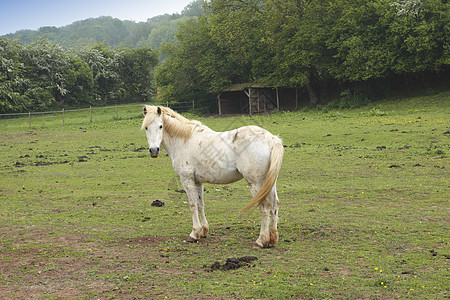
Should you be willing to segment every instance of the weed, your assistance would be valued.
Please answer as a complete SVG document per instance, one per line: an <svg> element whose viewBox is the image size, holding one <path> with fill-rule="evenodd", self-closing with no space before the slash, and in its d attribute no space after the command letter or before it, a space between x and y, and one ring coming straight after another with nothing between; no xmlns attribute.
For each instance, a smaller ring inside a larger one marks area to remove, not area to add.
<svg viewBox="0 0 450 300"><path fill-rule="evenodd" d="M386 116L387 114L387 113L383 111L378 108L372 108L369 110L360 114L363 116Z"/></svg>

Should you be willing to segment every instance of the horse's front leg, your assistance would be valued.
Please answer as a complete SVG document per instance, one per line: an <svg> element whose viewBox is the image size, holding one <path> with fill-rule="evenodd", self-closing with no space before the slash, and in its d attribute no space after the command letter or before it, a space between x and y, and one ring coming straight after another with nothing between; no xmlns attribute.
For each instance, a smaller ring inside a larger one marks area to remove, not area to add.
<svg viewBox="0 0 450 300"><path fill-rule="evenodd" d="M193 225L193 229L189 236L189 241L193 242L198 241L202 237L206 237L209 228L206 219L204 211L203 194L203 186L200 184L196 184L194 180L190 178L181 178L181 182L185 190L188 197L190 209L192 214ZM199 211L200 213L201 221L199 218Z"/></svg>
<svg viewBox="0 0 450 300"><path fill-rule="evenodd" d="M203 184L196 184L196 187L198 195L198 210L200 217L200 219L202 230L200 237L204 238L208 236L207 235L209 231L209 226L207 221L206 218L204 206L204 201L203 192L204 192L203 188Z"/></svg>

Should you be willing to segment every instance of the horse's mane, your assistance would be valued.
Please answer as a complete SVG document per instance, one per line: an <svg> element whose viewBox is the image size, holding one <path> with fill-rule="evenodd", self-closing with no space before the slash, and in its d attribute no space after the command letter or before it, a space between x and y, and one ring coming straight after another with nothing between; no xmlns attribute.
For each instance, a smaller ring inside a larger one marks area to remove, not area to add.
<svg viewBox="0 0 450 300"><path fill-rule="evenodd" d="M184 117L171 109L167 107L159 106L152 106L146 105L144 108L145 116L141 128L143 129L153 122L158 115L158 107L161 111L161 119L163 123L163 127L166 132L172 135L184 138L190 138L192 134L195 127L203 125L201 122L194 120L190 120Z"/></svg>

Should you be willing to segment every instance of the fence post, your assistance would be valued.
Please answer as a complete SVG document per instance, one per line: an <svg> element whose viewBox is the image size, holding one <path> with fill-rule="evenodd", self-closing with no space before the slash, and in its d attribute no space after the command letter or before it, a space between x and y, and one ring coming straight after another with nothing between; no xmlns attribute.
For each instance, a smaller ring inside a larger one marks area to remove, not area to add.
<svg viewBox="0 0 450 300"><path fill-rule="evenodd" d="M248 95L249 99L249 114L251 117L252 113L252 106L251 93L252 89L250 87L249 89Z"/></svg>
<svg viewBox="0 0 450 300"><path fill-rule="evenodd" d="M280 101L279 96L279 91L277 86L276 89L276 93L277 105L277 109L280 110L280 103L279 105Z"/></svg>
<svg viewBox="0 0 450 300"><path fill-rule="evenodd" d="M194 113L195 110L195 102L193 99L192 104L192 109Z"/></svg>
<svg viewBox="0 0 450 300"><path fill-rule="evenodd" d="M90 106L90 122L92 125L92 106Z"/></svg>
<svg viewBox="0 0 450 300"><path fill-rule="evenodd" d="M117 105L115 105L116 111L116 117L117 121L119 118L118 113L118 109Z"/></svg>
<svg viewBox="0 0 450 300"><path fill-rule="evenodd" d="M29 125L29 129L31 129L31 112L28 113Z"/></svg>
<svg viewBox="0 0 450 300"><path fill-rule="evenodd" d="M64 127L65 123L65 111L63 107L62 112L62 119L63 123L62 121Z"/></svg>

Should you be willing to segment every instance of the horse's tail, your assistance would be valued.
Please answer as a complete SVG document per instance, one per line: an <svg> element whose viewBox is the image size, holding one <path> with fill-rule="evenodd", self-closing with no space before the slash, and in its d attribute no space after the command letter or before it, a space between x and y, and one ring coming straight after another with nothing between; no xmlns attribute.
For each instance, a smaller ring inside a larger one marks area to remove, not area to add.
<svg viewBox="0 0 450 300"><path fill-rule="evenodd" d="M272 189L276 182L278 175L280 171L283 157L284 149L281 139L277 136L272 136L269 138L270 156L270 162L269 169L267 173L266 178L261 188L253 199L246 207L242 209L242 213L246 212L256 205L261 205L269 195Z"/></svg>

